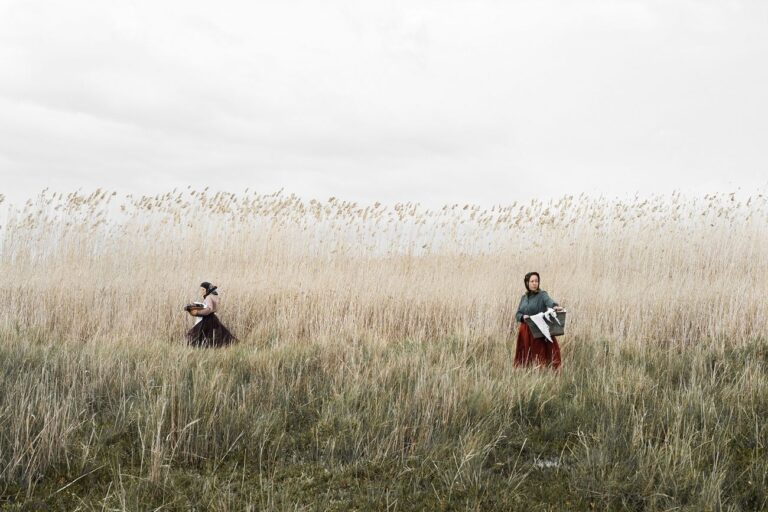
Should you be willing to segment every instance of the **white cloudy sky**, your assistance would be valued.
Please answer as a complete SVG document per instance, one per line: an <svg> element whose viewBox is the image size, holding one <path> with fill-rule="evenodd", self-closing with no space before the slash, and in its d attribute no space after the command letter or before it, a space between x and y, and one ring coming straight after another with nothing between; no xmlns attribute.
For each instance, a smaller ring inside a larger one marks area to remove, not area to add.
<svg viewBox="0 0 768 512"><path fill-rule="evenodd" d="M103 187L132 192L162 191L190 184L234 191L248 188L268 192L284 187L303 196L379 200L504 202L531 196L581 192L618 194L690 188L697 191L766 187L768 173L768 1L511 1L493 0L157 1L0 1L0 192L16 200L48 186L56 190Z"/></svg>

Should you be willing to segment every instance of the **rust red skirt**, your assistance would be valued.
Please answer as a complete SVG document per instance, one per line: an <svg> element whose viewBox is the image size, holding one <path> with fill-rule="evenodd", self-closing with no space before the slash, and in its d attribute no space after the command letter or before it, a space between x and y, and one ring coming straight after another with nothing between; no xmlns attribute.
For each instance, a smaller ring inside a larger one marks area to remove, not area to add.
<svg viewBox="0 0 768 512"><path fill-rule="evenodd" d="M515 366L539 366L550 367L557 370L561 365L560 349L556 338L552 337L552 343L544 338L534 338L529 327L524 322L518 324L519 326L514 363Z"/></svg>

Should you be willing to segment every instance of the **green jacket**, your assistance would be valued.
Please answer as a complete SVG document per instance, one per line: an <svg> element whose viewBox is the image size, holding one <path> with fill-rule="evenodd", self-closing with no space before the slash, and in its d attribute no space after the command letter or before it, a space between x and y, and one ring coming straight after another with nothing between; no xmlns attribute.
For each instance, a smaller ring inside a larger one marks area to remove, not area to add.
<svg viewBox="0 0 768 512"><path fill-rule="evenodd" d="M545 311L549 308L553 308L559 305L551 299L546 291L540 290L538 292L532 293L529 292L522 295L517 312L515 317L517 322L523 322L523 315L531 316Z"/></svg>

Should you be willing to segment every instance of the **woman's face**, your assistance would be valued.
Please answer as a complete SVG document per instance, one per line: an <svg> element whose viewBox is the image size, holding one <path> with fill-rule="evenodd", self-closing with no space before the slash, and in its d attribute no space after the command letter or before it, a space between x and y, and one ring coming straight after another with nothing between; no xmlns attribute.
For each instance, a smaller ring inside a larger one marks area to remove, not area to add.
<svg viewBox="0 0 768 512"><path fill-rule="evenodd" d="M204 287L200 287L200 294L203 298L204 297L206 293L206 289Z"/></svg>
<svg viewBox="0 0 768 512"><path fill-rule="evenodd" d="M531 292L532 291L537 291L539 287L539 277L535 275L532 275L529 279L528 286Z"/></svg>

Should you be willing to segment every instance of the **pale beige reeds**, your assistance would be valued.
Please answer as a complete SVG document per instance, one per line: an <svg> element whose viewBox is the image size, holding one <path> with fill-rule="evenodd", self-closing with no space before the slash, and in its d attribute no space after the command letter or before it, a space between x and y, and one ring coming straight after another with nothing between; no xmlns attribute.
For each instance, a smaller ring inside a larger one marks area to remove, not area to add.
<svg viewBox="0 0 768 512"><path fill-rule="evenodd" d="M733 342L760 334L755 318L768 306L765 270L768 259L768 199L760 193L739 201L733 193L687 198L678 194L620 201L582 196L482 208L468 204L429 209L411 203L362 205L337 199L304 201L294 196L214 193L189 189L148 197L121 197L101 189L89 194L42 194L21 208L11 208L1 234L0 271L13 278L6 286L7 307L0 310L1 325L40 329L66 338L137 339L152 343L179 342L189 322L179 307L195 297L200 280L219 284L223 303L221 315L241 339L254 343L331 339L436 339L447 336L501 339L508 335L526 271L537 270L543 275L543 288L570 310L569 340L599 337L620 341L689 342L704 338L727 338ZM137 333L138 318L144 327Z"/></svg>

